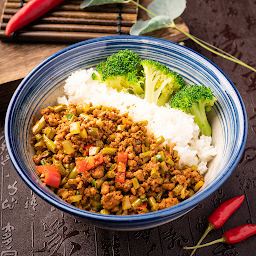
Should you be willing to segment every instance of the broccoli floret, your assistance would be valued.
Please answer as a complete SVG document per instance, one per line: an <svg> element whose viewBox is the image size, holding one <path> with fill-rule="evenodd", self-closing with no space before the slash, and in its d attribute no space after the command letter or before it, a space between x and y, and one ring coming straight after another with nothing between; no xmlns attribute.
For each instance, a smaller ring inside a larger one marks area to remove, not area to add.
<svg viewBox="0 0 256 256"><path fill-rule="evenodd" d="M119 91L123 90L127 90L136 94L143 94L144 92L141 86L142 82L140 77L140 73L141 65L140 66L141 59L139 55L133 51L126 49L114 54L107 58L107 62L102 62L97 65L97 71L99 76L93 73L92 78L95 80L99 80L109 86L118 90Z"/></svg>
<svg viewBox="0 0 256 256"><path fill-rule="evenodd" d="M173 96L169 103L172 108L180 109L187 113L189 113L195 116L194 119L198 125L202 134L206 136L211 136L212 130L207 118L206 112L209 112L217 99L215 98L211 89L202 85L201 86L195 85L187 85Z"/></svg>
<svg viewBox="0 0 256 256"><path fill-rule="evenodd" d="M178 73L170 71L166 65L160 63L152 60L146 59L147 60L142 60L141 65L143 66L145 78L145 83L144 87L145 93L145 100L151 103L155 103L156 105L161 106L165 104L169 99L171 95L178 91L185 86L185 82L181 76Z"/></svg>

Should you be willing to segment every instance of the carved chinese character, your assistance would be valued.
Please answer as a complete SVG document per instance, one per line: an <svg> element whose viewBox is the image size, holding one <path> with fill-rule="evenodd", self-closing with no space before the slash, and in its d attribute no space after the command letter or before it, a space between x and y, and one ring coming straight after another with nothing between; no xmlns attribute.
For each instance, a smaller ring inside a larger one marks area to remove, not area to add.
<svg viewBox="0 0 256 256"><path fill-rule="evenodd" d="M16 180L12 185L8 185L8 190L13 190L9 192L9 195L13 196L14 195L15 195L18 189L16 186L17 182Z"/></svg>
<svg viewBox="0 0 256 256"><path fill-rule="evenodd" d="M168 245L168 249L172 249L176 247L177 246L180 250L181 251L185 245L185 243L188 243L188 239L187 239L182 235L180 235L172 228L164 232L165 238L164 236L164 240L167 240L171 242Z"/></svg>
<svg viewBox="0 0 256 256"><path fill-rule="evenodd" d="M76 230L68 231L67 225L66 227L65 223L65 219L63 218L59 218L49 225L45 223L43 223L44 227L44 231L48 233L45 234L45 238L49 238L48 241L44 242L44 244L42 248L38 249L34 249L33 252L50 252L52 253L48 255L50 256L55 256L57 255L60 256L64 255L60 253L58 251L61 246L65 240L71 237L75 236L79 234L79 231ZM75 252L75 251L80 250L81 246L76 243L72 242L70 243L74 246L73 247L69 255L70 256Z"/></svg>

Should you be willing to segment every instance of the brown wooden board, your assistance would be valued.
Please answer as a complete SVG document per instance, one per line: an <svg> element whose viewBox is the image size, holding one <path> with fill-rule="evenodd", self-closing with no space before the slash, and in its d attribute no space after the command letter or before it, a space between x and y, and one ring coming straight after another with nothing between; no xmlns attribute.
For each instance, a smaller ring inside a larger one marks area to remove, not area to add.
<svg viewBox="0 0 256 256"><path fill-rule="evenodd" d="M5 35L4 31L8 22L20 9L21 5L25 7L28 1L25 1L25 3L21 4L20 0L8 0L5 4L1 20L2 20L0 28L0 37L2 40L6 40L18 42L22 41L51 42L61 42L74 43L80 41L103 36L121 34L129 34L130 28L137 20L138 7L132 3L105 5L92 7L81 9L80 5L84 0L77 0L73 1L67 0L57 6L35 21L9 36Z"/></svg>
<svg viewBox="0 0 256 256"><path fill-rule="evenodd" d="M77 42L97 36L111 35L104 33L81 32L67 31L65 32L61 31L58 33L66 34L66 40L62 39L53 31L36 31L28 30L21 34L32 40L33 35L37 42L31 41L23 42L3 41L5 40L0 41L0 52L1 56L0 61L0 85L7 90L9 88L7 83L24 78L33 68L46 58L54 53L75 42ZM75 27L87 22L88 23L91 21L91 26L100 26L99 20L87 19L82 18L76 19L74 18L45 16L40 20L44 20L43 26L56 26L57 22L70 22L70 23L60 25L71 25ZM170 28L166 28L148 34L148 35L176 42L180 42L188 38L178 31ZM78 2L76 0L72 1L69 1L65 1L59 11L55 10L51 13L64 12L69 7L74 12L81 12L77 5L71 5ZM146 12L139 9L138 11L138 15L132 22L139 20L145 20L149 18ZM178 18L176 22L179 27L188 32L188 28L181 18ZM0 14L4 11L4 7L6 3L6 0L0 0ZM153 1L151 0L140 0L140 4L147 6ZM17 4L19 0L12 0L13 4ZM127 28L130 26L127 21L124 27ZM56 41L58 38L58 43L48 42L50 41ZM131 7L126 6L125 9L132 9ZM36 39L34 33L36 32L38 33ZM109 23L114 22L113 20L108 20ZM35 27L40 25L31 25L30 28L34 26ZM83 35L78 38L78 33ZM51 40L46 39L51 35ZM0 89L0 98L2 98L1 91ZM114 32L116 31L116 27L114 25ZM14 39L11 35L10 40ZM94 21L98 24L92 24ZM137 10L133 6L133 10ZM95 11L95 9L91 9L91 11ZM3 29L0 33L4 33ZM117 33L111 33L115 35ZM73 41L75 37L77 39Z"/></svg>

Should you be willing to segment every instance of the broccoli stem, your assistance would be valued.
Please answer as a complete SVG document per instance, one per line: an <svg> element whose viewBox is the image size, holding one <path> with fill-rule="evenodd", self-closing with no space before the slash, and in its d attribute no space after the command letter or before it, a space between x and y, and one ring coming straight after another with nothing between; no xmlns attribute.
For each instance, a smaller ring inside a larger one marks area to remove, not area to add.
<svg viewBox="0 0 256 256"><path fill-rule="evenodd" d="M156 98L156 93L154 91L155 86L160 76L158 74L155 78L154 75L149 68L145 67L144 69L145 75L147 78L145 82L145 100L150 103L156 103L158 96Z"/></svg>
<svg viewBox="0 0 256 256"><path fill-rule="evenodd" d="M202 134L206 136L211 136L212 132L211 126L210 125L208 121L205 109L205 103L201 101L199 101L198 104L194 103L192 105L191 110L191 114L195 116L194 120L198 125L200 129L201 133Z"/></svg>
<svg viewBox="0 0 256 256"><path fill-rule="evenodd" d="M159 107L165 104L168 100L170 96L170 94L161 94L158 99L157 103L157 107L158 105Z"/></svg>

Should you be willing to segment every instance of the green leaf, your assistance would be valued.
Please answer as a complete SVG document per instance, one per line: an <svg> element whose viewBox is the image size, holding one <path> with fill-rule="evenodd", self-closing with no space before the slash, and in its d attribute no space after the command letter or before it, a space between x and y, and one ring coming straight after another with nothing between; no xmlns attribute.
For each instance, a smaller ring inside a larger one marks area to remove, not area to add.
<svg viewBox="0 0 256 256"><path fill-rule="evenodd" d="M108 4L119 3L123 3L126 1L124 0L86 0L82 2L80 6L81 8L85 8L90 6L94 6Z"/></svg>
<svg viewBox="0 0 256 256"><path fill-rule="evenodd" d="M171 22L170 21L169 17L163 16L158 16L149 20L143 21L139 21L133 25L130 31L130 34L133 35L138 35L146 33L159 29L167 27L167 24Z"/></svg>
<svg viewBox="0 0 256 256"><path fill-rule="evenodd" d="M157 16L167 16L172 21L178 17L182 14L186 7L186 0L155 0L146 8ZM149 13L149 17L154 17L153 15Z"/></svg>

